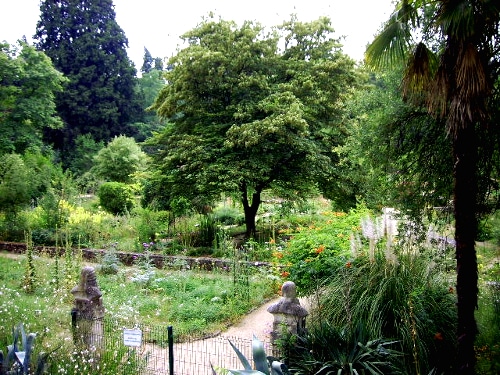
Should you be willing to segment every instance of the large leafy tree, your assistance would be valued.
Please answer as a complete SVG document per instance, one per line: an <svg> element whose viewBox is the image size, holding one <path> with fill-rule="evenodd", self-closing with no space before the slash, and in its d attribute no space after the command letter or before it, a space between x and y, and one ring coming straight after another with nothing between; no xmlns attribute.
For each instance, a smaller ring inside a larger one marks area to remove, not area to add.
<svg viewBox="0 0 500 375"><path fill-rule="evenodd" d="M133 131L129 124L137 120L142 111L135 98L135 77L136 71L126 52L128 42L123 31L115 20L115 13L112 0L47 0L41 2L40 9L41 13L35 36L37 48L45 52L52 60L55 67L70 79L62 94L57 96L57 109L65 124L62 130L48 133L48 139L60 150L66 151L63 155L71 155L74 141L78 135L91 134L96 142L102 141L107 142L113 137L121 134L132 135Z"/></svg>
<svg viewBox="0 0 500 375"><path fill-rule="evenodd" d="M57 115L55 101L55 94L61 91L65 79L62 74L55 69L50 60L44 53L38 51L33 47L21 42L20 49L6 44L0 44L0 155L8 153L15 153L22 154L29 148L33 149L41 148L43 129L56 129L62 127L63 123Z"/></svg>
<svg viewBox="0 0 500 375"><path fill-rule="evenodd" d="M156 157L158 171L150 192L152 200L168 202L174 197L182 196L194 203L205 204L219 198L222 192L239 196L244 209L247 235L255 233L255 218L261 202L261 193L266 189L272 189L279 195L286 198L306 197L321 182L321 187L334 181L335 155L331 149L342 141L343 134L340 124L343 98L349 93L356 80L353 61L343 54L337 40L332 37L333 30L327 17L307 24L293 19L268 34L258 23L246 22L239 28L234 22L206 20L182 37L190 43L167 63L171 69L164 74L167 82L153 106L161 116L169 121L166 129L152 140L158 150ZM279 50L280 37L285 48Z"/></svg>
<svg viewBox="0 0 500 375"><path fill-rule="evenodd" d="M500 54L500 4L493 0L464 0L450 1L403 0L398 2L396 10L367 50L367 61L373 65L392 64L402 60L407 64L403 84L405 95L416 103L424 105L431 114L444 119L452 142L453 170L454 183L453 192L457 268L458 348L458 372L462 374L473 374L475 365L474 343L477 331L474 313L477 306L478 279L475 243L483 179L482 173L489 168L479 168L489 164L488 159L479 159L479 151L490 138L484 135L495 131L497 127L491 116L498 104L495 100L498 81Z"/></svg>

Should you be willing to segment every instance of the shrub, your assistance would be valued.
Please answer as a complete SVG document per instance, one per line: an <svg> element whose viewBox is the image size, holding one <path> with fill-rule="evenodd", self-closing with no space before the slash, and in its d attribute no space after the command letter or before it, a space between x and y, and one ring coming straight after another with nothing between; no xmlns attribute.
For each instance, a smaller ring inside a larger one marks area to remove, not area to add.
<svg viewBox="0 0 500 375"><path fill-rule="evenodd" d="M104 253L101 259L100 264L98 268L99 272L104 275L110 275L117 274L119 270L120 262L118 257L114 248L112 248Z"/></svg>
<svg viewBox="0 0 500 375"><path fill-rule="evenodd" d="M104 148L100 150L94 158L95 164L93 171L96 175L106 180L127 183L133 182L133 174L138 172L144 169L146 164L147 156L135 141L134 138L123 136L117 136Z"/></svg>
<svg viewBox="0 0 500 375"><path fill-rule="evenodd" d="M360 223L362 218L367 216L369 212L365 207L361 206L349 213L337 212L325 212L321 215L326 219L317 225L311 225L307 227L298 227L294 232L290 233L290 240L285 248L277 254L278 262L285 266L286 272L290 279L294 280L301 294L307 295L314 291L319 283L330 275L351 256L351 235L361 233Z"/></svg>
<svg viewBox="0 0 500 375"><path fill-rule="evenodd" d="M224 206L214 210L213 214L216 221L223 225L244 225L244 216L240 209L233 207Z"/></svg>
<svg viewBox="0 0 500 375"><path fill-rule="evenodd" d="M131 186L120 182L106 182L99 187L98 194L101 206L107 211L116 215L122 214L130 211L134 205L134 195Z"/></svg>
<svg viewBox="0 0 500 375"><path fill-rule="evenodd" d="M146 208L137 207L134 211L135 218L134 221L139 241L139 242L144 243L154 242L157 241L159 235L166 234L168 229L169 217L169 211L156 211Z"/></svg>

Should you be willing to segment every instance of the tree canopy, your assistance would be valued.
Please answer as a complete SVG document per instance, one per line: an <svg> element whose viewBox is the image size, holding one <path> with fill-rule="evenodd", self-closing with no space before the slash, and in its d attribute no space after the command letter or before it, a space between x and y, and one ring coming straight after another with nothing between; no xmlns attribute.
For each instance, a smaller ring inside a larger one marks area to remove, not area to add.
<svg viewBox="0 0 500 375"><path fill-rule="evenodd" d="M29 148L35 149L42 146L42 133L45 128L54 129L60 128L63 124L56 111L55 98L56 93L61 92L62 86L66 81L62 74L55 69L50 60L43 52L38 52L35 48L21 42L20 49L6 44L0 44L0 134L0 155L8 153L15 153L22 154Z"/></svg>
<svg viewBox="0 0 500 375"><path fill-rule="evenodd" d="M157 145L156 163L157 171L152 196L164 195L164 203L177 196L187 197L193 204L207 204L219 198L221 193L239 196L244 208L248 235L255 231L255 218L263 190L271 189L281 197L297 199L305 196L312 191L334 182L336 155L332 148L343 141L341 118L343 101L356 83L354 62L342 53L338 40L334 38L329 19L323 18L305 24L292 17L290 21L267 33L260 24L246 22L239 26L232 22L221 20L205 19L199 26L183 35L189 46L170 59L167 65L172 68L164 74L167 83L160 93L153 107L168 123L165 130L157 135L150 143ZM280 41L285 45L280 50Z"/></svg>
<svg viewBox="0 0 500 375"><path fill-rule="evenodd" d="M63 93L57 96L57 109L65 124L63 130L50 132L47 138L57 149L66 151L63 155L71 154L73 143L77 136L90 133L96 142L102 141L107 142L114 136L122 134L131 135L132 129L129 124L136 121L142 110L135 99L135 77L136 71L126 52L128 42L123 31L115 20L115 13L112 0L95 1L87 0L71 0L67 1L42 1L40 7L41 14L34 37L38 49L43 51L52 59L54 66L70 80Z"/></svg>

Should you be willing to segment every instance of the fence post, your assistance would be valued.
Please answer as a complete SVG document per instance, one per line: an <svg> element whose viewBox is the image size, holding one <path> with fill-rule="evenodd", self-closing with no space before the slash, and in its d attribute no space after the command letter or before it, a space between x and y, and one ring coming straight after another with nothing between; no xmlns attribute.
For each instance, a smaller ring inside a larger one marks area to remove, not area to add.
<svg viewBox="0 0 500 375"><path fill-rule="evenodd" d="M174 363L173 336L173 329L172 325L167 327L168 335L168 340L169 356L168 354L169 360L169 375L174 375Z"/></svg>

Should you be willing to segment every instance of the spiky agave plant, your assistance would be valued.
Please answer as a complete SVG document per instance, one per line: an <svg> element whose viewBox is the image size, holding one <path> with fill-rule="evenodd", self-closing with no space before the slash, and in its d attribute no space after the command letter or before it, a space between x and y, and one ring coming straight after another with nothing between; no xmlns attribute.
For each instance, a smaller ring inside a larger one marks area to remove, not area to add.
<svg viewBox="0 0 500 375"><path fill-rule="evenodd" d="M253 368L250 362L232 342L228 340L231 346L237 355L244 368L243 370L228 370L229 374L238 375L290 375L287 367L276 358L271 356L266 356L266 355L263 343L254 335L252 341L252 350L254 366ZM212 371L213 375L217 375L217 374L212 365Z"/></svg>
<svg viewBox="0 0 500 375"><path fill-rule="evenodd" d="M13 328L13 345L8 345L6 357L0 349L0 375L26 375L30 373L31 362L33 355L34 342L36 335L35 333L26 334L23 324L21 322L17 327ZM39 353L36 368L33 374L40 375L43 373L48 355L47 353ZM20 347L18 341L20 340Z"/></svg>

